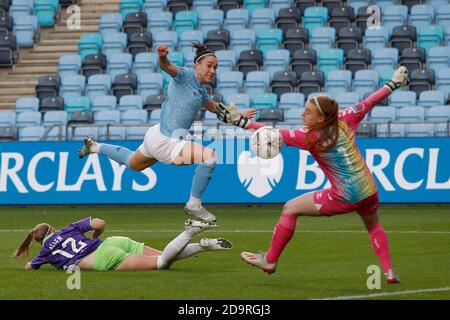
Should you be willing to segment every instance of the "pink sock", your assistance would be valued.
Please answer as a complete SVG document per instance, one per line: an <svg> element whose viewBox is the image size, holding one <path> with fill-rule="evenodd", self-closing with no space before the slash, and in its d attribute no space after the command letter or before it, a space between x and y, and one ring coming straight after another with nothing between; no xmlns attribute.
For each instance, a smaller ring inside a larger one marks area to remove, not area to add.
<svg viewBox="0 0 450 320"><path fill-rule="evenodd" d="M368 231L371 241L373 248L383 268L384 273L387 273L392 267L389 250L388 241L387 237L383 229L379 223L376 226Z"/></svg>
<svg viewBox="0 0 450 320"><path fill-rule="evenodd" d="M290 240L295 232L297 217L298 216L286 213L282 213L282 214L277 224L276 224L272 239L271 246L267 254L266 259L268 263L272 263L276 262L287 244Z"/></svg>

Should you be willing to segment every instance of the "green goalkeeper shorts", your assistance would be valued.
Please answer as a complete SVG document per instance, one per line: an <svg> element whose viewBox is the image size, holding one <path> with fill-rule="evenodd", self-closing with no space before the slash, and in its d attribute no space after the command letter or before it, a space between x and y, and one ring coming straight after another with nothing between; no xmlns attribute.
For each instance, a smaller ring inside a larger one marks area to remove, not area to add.
<svg viewBox="0 0 450 320"><path fill-rule="evenodd" d="M105 239L101 245L96 249L93 261L93 269L101 271L109 270L113 270L117 268L127 257L133 254L143 254L144 250L144 243L140 243L133 240L127 237L117 236L113 236Z"/></svg>

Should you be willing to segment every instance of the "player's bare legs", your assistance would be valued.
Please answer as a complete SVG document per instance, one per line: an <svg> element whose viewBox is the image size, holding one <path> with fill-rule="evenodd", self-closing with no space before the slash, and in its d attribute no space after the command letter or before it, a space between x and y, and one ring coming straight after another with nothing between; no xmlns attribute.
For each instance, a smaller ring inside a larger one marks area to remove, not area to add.
<svg viewBox="0 0 450 320"><path fill-rule="evenodd" d="M384 230L379 222L379 218L377 213L370 215L360 215L367 230L369 234L372 246L383 268L387 283L390 284L400 283L399 279L394 273L390 257L389 245L388 244L388 239Z"/></svg>
<svg viewBox="0 0 450 320"><path fill-rule="evenodd" d="M195 163L199 165L196 167L192 183L190 198L185 207L185 212L203 221L216 223L216 217L204 208L201 201L203 193L209 183L211 177L216 165L216 155L214 151L198 143L192 142L187 142L173 162L174 165L187 165Z"/></svg>
<svg viewBox="0 0 450 320"><path fill-rule="evenodd" d="M158 162L158 160L154 158L150 158L145 156L141 153L139 149L136 149L136 150L130 158L129 161L128 167L136 171L141 171L151 166L157 162Z"/></svg>

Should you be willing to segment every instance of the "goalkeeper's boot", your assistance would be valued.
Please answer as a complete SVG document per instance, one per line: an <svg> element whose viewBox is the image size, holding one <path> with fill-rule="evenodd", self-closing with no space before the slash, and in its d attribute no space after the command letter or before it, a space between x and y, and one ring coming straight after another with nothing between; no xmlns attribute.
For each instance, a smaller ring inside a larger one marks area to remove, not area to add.
<svg viewBox="0 0 450 320"><path fill-rule="evenodd" d="M194 217L202 221L214 224L216 223L217 219L216 217L202 206L196 207L191 207L186 204L184 208L185 213Z"/></svg>
<svg viewBox="0 0 450 320"><path fill-rule="evenodd" d="M232 243L228 240L222 238L212 239L206 238L202 238L199 243L202 248L206 251L228 250L232 248Z"/></svg>
<svg viewBox="0 0 450 320"><path fill-rule="evenodd" d="M80 159L92 153L92 147L96 146L97 144L97 143L94 137L90 136L86 136L84 139L84 145L78 152L78 156Z"/></svg>
<svg viewBox="0 0 450 320"><path fill-rule="evenodd" d="M396 284L400 283L400 279L396 276L392 269L388 269L390 270L386 273L385 272L386 280L387 284Z"/></svg>
<svg viewBox="0 0 450 320"><path fill-rule="evenodd" d="M198 234L205 230L218 227L216 224L213 224L201 221L193 220L189 219L185 221L185 230L191 230Z"/></svg>
<svg viewBox="0 0 450 320"><path fill-rule="evenodd" d="M263 252L259 253L243 252L241 254L241 258L249 264L253 266L255 266L261 269L270 275L276 271L277 263L269 263L266 261L266 257L267 253Z"/></svg>

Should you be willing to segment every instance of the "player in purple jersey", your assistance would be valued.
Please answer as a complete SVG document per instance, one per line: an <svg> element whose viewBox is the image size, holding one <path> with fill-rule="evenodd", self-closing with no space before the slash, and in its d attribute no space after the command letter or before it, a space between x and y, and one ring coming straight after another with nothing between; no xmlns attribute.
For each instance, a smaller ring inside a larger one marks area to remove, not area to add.
<svg viewBox="0 0 450 320"><path fill-rule="evenodd" d="M213 224L188 219L185 223L185 230L168 244L162 252L126 237L114 236L101 240L100 237L106 225L103 220L89 217L73 223L59 230L47 223L41 223L28 232L28 236L16 251L14 257L28 260L28 251L33 240L43 246L38 255L25 265L25 270L38 269L43 265L48 263L56 268L64 270L76 264L82 269L87 269L103 271L108 270L151 270L168 269L173 262L182 259L189 257L201 252L231 249L232 245L230 241L220 238L216 239L202 238L199 243L189 243L192 239L203 231L218 226ZM88 238L85 233L93 230L92 238Z"/></svg>

